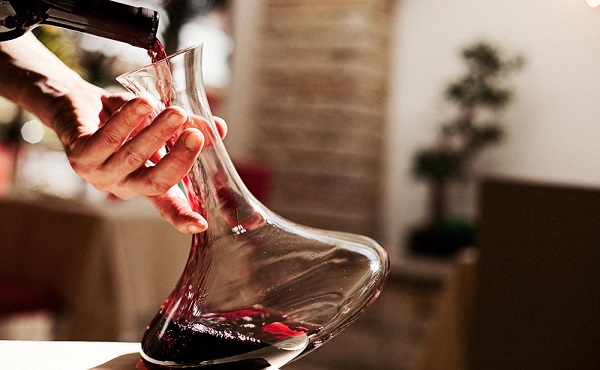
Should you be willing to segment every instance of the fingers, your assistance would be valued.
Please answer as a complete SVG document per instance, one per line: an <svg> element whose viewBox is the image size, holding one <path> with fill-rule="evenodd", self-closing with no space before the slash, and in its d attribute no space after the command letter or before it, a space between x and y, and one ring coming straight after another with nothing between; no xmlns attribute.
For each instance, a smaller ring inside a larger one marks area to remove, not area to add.
<svg viewBox="0 0 600 370"><path fill-rule="evenodd" d="M202 216L194 212L176 184L188 173L194 164L203 146L212 144L215 133L210 129L206 120L198 116L192 115L188 116L182 108L172 106L164 110L150 123L150 118L153 108L146 99L136 98L126 101L126 96L113 96L104 98L100 121L104 124L93 133L78 136L68 152L69 158L76 172L99 189L110 192L123 199L127 199L137 196L143 196L149 199L159 211L163 217L181 232L191 234L202 232L207 229L207 222ZM228 130L224 119L215 117L216 134L224 138ZM167 155L162 156L161 152L166 142L174 137L178 137Z"/></svg>
<svg viewBox="0 0 600 370"><path fill-rule="evenodd" d="M152 112L154 107L145 100L136 98L126 103L116 112L111 117L89 140L88 144L88 148L93 148L93 154L88 157L89 161L88 165L100 165L104 163L106 159L118 150L140 123L147 119Z"/></svg>
<svg viewBox="0 0 600 370"><path fill-rule="evenodd" d="M204 146L212 146L213 142L212 138L214 135L209 125L208 121L204 118L200 116L193 115L189 118L191 118L191 125L199 130L204 134L205 138ZM226 137L227 131L227 125L223 119L219 117L213 117L218 134L222 138Z"/></svg>
<svg viewBox="0 0 600 370"><path fill-rule="evenodd" d="M185 176L190 170L203 147L212 144L209 139L213 134L208 128L208 121L198 116L191 116L182 127L193 126L192 128L186 128L179 136L168 154L160 159L157 150L165 143L165 138L173 134L182 123L173 124L170 129L161 131L158 127L159 123L169 119L169 114L178 117L179 109L171 113L163 113L150 125L144 129L120 149L111 160L112 169L132 173L125 179L123 188L132 190L132 194L138 193L147 196L156 196L168 190ZM216 118L219 134L225 136L227 129L224 119ZM156 165L147 167L146 162L149 158ZM121 196L130 197L129 193Z"/></svg>
<svg viewBox="0 0 600 370"><path fill-rule="evenodd" d="M154 163L157 163L157 158L151 156L163 147L165 142L176 133L179 128L188 120L188 117L182 109L173 107L164 111L155 119L153 123L147 126L140 131L130 140L124 143L104 164L105 169L110 172L128 174L136 170L145 165L147 160L152 157Z"/></svg>
<svg viewBox="0 0 600 370"><path fill-rule="evenodd" d="M129 101L133 98L130 93L113 93L112 94L101 97L103 108L99 115L101 122L101 126L105 122L117 111Z"/></svg>
<svg viewBox="0 0 600 370"><path fill-rule="evenodd" d="M228 130L228 127L224 119L220 118L221 117L214 116L213 118L215 122L217 129L221 138L225 138L227 134Z"/></svg>
<svg viewBox="0 0 600 370"><path fill-rule="evenodd" d="M179 188L175 186L165 193L157 196L147 197L150 201L160 213L162 217L174 226L179 231L186 234L193 234L206 231L208 227L207 221L197 213L193 212L187 201L184 197Z"/></svg>
<svg viewBox="0 0 600 370"><path fill-rule="evenodd" d="M175 143L171 151L163 157L154 165L148 166L144 163L131 172L124 174L122 180L112 184L115 190L111 190L114 194L124 199L128 199L137 196L143 196L147 197L158 196L166 192L175 185L189 172L201 150L205 139L199 130L192 128L185 130ZM144 157L131 155L131 151L128 151L133 159L126 160L127 164L117 162L114 167L106 172L111 174L124 173L122 172L117 172L116 166L120 166L119 171L122 171L126 166L131 166L144 160Z"/></svg>
<svg viewBox="0 0 600 370"><path fill-rule="evenodd" d="M155 196L163 193L178 182L189 172L201 150L204 143L204 136L200 131L194 128L190 128L185 130L175 143L170 152L163 157L155 166L141 168L136 172L132 174L129 181L138 183L137 191L147 196Z"/></svg>

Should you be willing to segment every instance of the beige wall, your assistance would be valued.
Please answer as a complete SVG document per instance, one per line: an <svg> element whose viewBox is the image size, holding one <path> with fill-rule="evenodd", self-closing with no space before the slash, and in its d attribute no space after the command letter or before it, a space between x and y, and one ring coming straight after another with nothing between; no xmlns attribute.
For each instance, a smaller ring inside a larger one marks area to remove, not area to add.
<svg viewBox="0 0 600 370"><path fill-rule="evenodd" d="M528 66L514 79L518 97L505 114L508 136L503 145L488 152L478 163L479 174L490 173L568 183L600 185L600 9L591 9L584 0L507 0L500 2L496 0L398 0L400 4L396 18L389 115L390 131L387 191L383 209L380 241L396 259L402 255L403 242L408 228L421 220L425 213L425 189L410 176L410 162L415 149L431 140L443 109L441 92L446 83L461 72L458 51L468 43L483 38L496 43L510 52L519 52L527 56ZM244 156L245 143L252 130L244 126L252 97L252 63L260 49L254 33L260 14L261 1L236 1L234 5L234 32L236 39L236 54L234 60L234 81L228 118L231 128L228 144L233 156ZM456 209L467 214L473 213L472 194L458 191L461 198Z"/></svg>
<svg viewBox="0 0 600 370"><path fill-rule="evenodd" d="M411 156L417 146L431 138L441 106L441 87L460 72L457 50L467 43L482 37L497 43L510 51L521 52L528 58L528 66L515 79L517 98L506 114L508 136L503 145L489 152L481 159L478 167L481 174L489 173L570 183L600 184L600 151L598 147L600 136L600 10L590 8L584 0L524 1L462 0L446 1L403 0L397 25L393 85L390 113L392 134L390 152L388 207L384 215L387 245L400 245L408 226L419 221L423 214L424 190L408 175ZM467 203L466 213L473 212Z"/></svg>

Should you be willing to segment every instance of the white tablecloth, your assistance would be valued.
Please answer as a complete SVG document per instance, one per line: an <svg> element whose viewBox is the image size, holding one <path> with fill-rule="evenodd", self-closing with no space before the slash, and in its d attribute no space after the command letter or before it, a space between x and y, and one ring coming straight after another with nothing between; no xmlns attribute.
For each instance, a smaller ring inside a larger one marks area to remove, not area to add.
<svg viewBox="0 0 600 370"><path fill-rule="evenodd" d="M87 204L76 201L44 197L28 199L21 197L0 198L0 279L23 282L41 287L56 294L64 303L60 314L58 339L83 341L139 341L145 328L175 285L184 268L190 248L191 237L180 233L160 217L157 212L146 200L140 199L113 203Z"/></svg>
<svg viewBox="0 0 600 370"><path fill-rule="evenodd" d="M139 353L140 343L95 342L47 341L0 341L0 368L15 370L84 370L88 369L103 370L136 370L136 365L141 359Z"/></svg>
<svg viewBox="0 0 600 370"><path fill-rule="evenodd" d="M146 369L141 360L139 343L115 342L91 342L69 341L0 341L0 368L14 370L136 370L142 370ZM271 367L270 370L279 370Z"/></svg>

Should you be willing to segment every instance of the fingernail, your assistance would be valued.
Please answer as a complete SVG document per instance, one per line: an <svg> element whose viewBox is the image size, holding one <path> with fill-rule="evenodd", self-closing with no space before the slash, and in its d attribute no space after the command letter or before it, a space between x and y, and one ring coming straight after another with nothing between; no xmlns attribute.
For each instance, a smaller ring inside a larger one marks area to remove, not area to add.
<svg viewBox="0 0 600 370"><path fill-rule="evenodd" d="M181 108L173 106L173 107L169 108L168 112L167 113L167 124L168 124L172 127L178 127L182 125L187 121L188 117L187 113Z"/></svg>
<svg viewBox="0 0 600 370"><path fill-rule="evenodd" d="M181 110L171 110L168 114L167 119L167 123L172 127L178 127L182 125L187 119L187 115Z"/></svg>
<svg viewBox="0 0 600 370"><path fill-rule="evenodd" d="M147 115L151 113L153 109L153 108L148 102L144 101L140 101L135 107L136 113L140 115Z"/></svg>
<svg viewBox="0 0 600 370"><path fill-rule="evenodd" d="M205 224L199 225L193 224L189 224L187 227L188 232L192 234L195 234L200 233L206 231L207 227L207 225Z"/></svg>
<svg viewBox="0 0 600 370"><path fill-rule="evenodd" d="M195 151L199 149L202 145L203 143L203 137L200 131L196 130L190 130L186 135L185 140L185 144L186 148L190 151Z"/></svg>

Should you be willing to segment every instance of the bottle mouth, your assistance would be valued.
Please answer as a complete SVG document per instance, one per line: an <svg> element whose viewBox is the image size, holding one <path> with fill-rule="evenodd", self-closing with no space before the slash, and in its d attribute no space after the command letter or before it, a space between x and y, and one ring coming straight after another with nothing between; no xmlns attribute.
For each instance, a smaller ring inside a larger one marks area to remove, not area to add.
<svg viewBox="0 0 600 370"><path fill-rule="evenodd" d="M157 11L142 7L132 8L133 16L128 19L113 20L114 29L106 31L115 33L110 38L128 43L133 46L148 49L152 48L158 39L157 36L159 25L160 17Z"/></svg>
<svg viewBox="0 0 600 370"><path fill-rule="evenodd" d="M148 35L146 47L148 49L152 47L157 41L158 40L157 35L159 24L160 17L158 12L147 9L141 8L145 10L152 13L151 14L149 18L151 23L150 34Z"/></svg>

